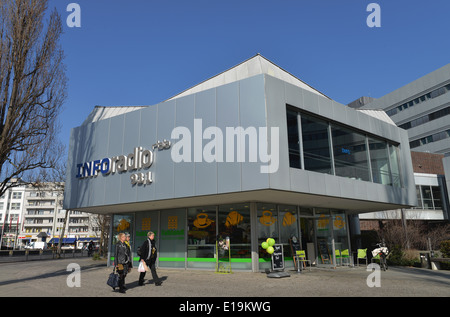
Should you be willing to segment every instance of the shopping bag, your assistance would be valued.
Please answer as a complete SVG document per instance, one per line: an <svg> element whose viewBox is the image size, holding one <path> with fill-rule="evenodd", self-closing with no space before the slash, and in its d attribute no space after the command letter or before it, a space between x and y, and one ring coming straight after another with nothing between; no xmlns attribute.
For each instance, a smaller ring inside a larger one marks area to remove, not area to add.
<svg viewBox="0 0 450 317"><path fill-rule="evenodd" d="M146 263L143 261L139 263L142 263L145 271L150 272L150 270Z"/></svg>
<svg viewBox="0 0 450 317"><path fill-rule="evenodd" d="M107 285L111 286L115 291L116 286L117 288L118 286L118 282L119 278L118 274L114 272L114 269L112 273L110 273L110 274L107 281Z"/></svg>
<svg viewBox="0 0 450 317"><path fill-rule="evenodd" d="M138 272L146 272L145 266L146 266L145 262L141 262L139 263Z"/></svg>

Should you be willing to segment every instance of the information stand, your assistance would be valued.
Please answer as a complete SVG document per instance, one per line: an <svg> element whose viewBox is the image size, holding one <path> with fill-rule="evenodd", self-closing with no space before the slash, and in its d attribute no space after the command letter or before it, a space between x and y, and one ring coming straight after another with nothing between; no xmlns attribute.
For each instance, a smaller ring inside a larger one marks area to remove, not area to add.
<svg viewBox="0 0 450 317"><path fill-rule="evenodd" d="M216 269L215 273L225 274L229 274L232 273L231 264L231 260L230 241L229 237L224 238L220 237L217 237L216 242Z"/></svg>

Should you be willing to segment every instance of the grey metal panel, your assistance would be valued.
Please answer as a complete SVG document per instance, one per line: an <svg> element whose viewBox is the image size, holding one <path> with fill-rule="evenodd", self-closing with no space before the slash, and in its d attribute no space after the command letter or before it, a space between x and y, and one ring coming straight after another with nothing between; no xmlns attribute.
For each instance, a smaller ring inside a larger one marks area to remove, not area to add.
<svg viewBox="0 0 450 317"><path fill-rule="evenodd" d="M174 163L174 193L175 197L193 196L195 187L194 183L195 179L194 147L194 143L200 143L202 139L203 127L199 132L200 136L196 136L197 132L194 128L194 119L195 109L194 107L195 95L190 95L176 99L176 104L175 127L187 127L191 133L191 158L190 162L178 162ZM204 146L200 146L201 150Z"/></svg>
<svg viewBox="0 0 450 317"><path fill-rule="evenodd" d="M125 155L129 157L134 154L134 149L139 146L140 136L141 111L135 111L124 114L124 131L123 148L121 154ZM136 170L129 170L122 173L118 173L117 178L120 177L121 181L121 185L120 198L122 202L135 202L137 198L137 185L132 186L131 182L130 177L133 173L141 172Z"/></svg>
<svg viewBox="0 0 450 317"><path fill-rule="evenodd" d="M103 120L95 124L89 124L89 138L91 146L85 150L87 153L86 160L82 160L80 163L88 161L100 160L104 158L108 150L108 138L110 126L110 120ZM79 181L90 187L89 188L89 200L88 204L92 206L104 204L105 190L106 179L100 174L99 175L81 180Z"/></svg>
<svg viewBox="0 0 450 317"><path fill-rule="evenodd" d="M303 99L303 91L305 90L299 89L298 88L298 87L288 83L285 83L285 100L287 104L299 107L304 104Z"/></svg>
<svg viewBox="0 0 450 317"><path fill-rule="evenodd" d="M333 119L331 116L333 115L332 102L330 99L319 96L318 97L318 111L319 115L324 116L331 117L329 118Z"/></svg>
<svg viewBox="0 0 450 317"><path fill-rule="evenodd" d="M288 190L290 189L289 158L287 131L286 106L285 93L285 83L268 75L265 75L265 89L266 97L267 119L267 125L269 128L278 127L279 135L279 164L277 172L269 174L270 188L274 188ZM294 105L298 106L301 101L292 100ZM302 92L306 93L307 91Z"/></svg>
<svg viewBox="0 0 450 317"><path fill-rule="evenodd" d="M150 106L140 111L141 114L140 119L140 130L139 141L138 145L142 147L144 151L145 150L151 150L153 144L157 143L157 116L158 106ZM153 200L155 195L155 188L154 183L150 184L140 184L136 185L137 196L136 201L142 201ZM144 169L141 171L147 174L150 170L152 172L153 180L156 174L154 172L157 164L153 164L150 168Z"/></svg>
<svg viewBox="0 0 450 317"><path fill-rule="evenodd" d="M224 137L224 157L227 153L226 148L226 128L230 127L234 128L239 126L239 82L235 82L227 85L221 86L216 88L217 100L217 127L223 131ZM218 193L231 192L236 192L241 190L241 163L235 161L237 160L236 154L237 152L236 141L235 137L234 146L234 157L233 162L228 161L227 163L225 157L223 162L218 163Z"/></svg>
<svg viewBox="0 0 450 317"><path fill-rule="evenodd" d="M154 157L154 169L155 173L154 177L155 195L155 199L174 198L174 163L171 157L171 150L162 150L160 151L156 151ZM175 101L168 101L163 103L158 104L157 124L157 140L170 139L172 131L175 127Z"/></svg>
<svg viewBox="0 0 450 317"><path fill-rule="evenodd" d="M267 164L260 161L260 139L263 138L261 127L267 128L266 115L266 111L264 85L264 76L255 76L241 81L240 82L240 93L239 97L240 103L239 111L240 119L240 126L245 129L252 129L256 131L257 139L254 144L249 144L250 142L249 138L246 138L246 149L245 162L242 163L242 190L248 190L262 188L267 188L269 185L269 175L266 173L261 173L261 166ZM252 151L252 145L255 147L256 155L256 162L250 162L250 151ZM268 146L268 153L270 153L270 131L265 136Z"/></svg>
<svg viewBox="0 0 450 317"><path fill-rule="evenodd" d="M123 154L124 121L125 117L122 115L120 116L109 118L110 124L108 144L108 150L107 157L110 158ZM106 181L105 186L105 204L111 204L120 203L121 201L120 195L121 187L121 177L116 173L114 174L112 173L104 177Z"/></svg>
<svg viewBox="0 0 450 317"><path fill-rule="evenodd" d="M303 102L302 109L315 113L318 113L319 111L318 106L318 100L319 96L318 95L308 91L304 90L303 91Z"/></svg>
<svg viewBox="0 0 450 317"><path fill-rule="evenodd" d="M201 162L195 162L195 179L194 194L197 195L217 194L218 179L217 181L217 162L207 162L203 160ZM211 89L209 90L203 91L195 95L195 118L202 118L203 129L216 126L216 89ZM206 140L202 143L205 145L213 140Z"/></svg>

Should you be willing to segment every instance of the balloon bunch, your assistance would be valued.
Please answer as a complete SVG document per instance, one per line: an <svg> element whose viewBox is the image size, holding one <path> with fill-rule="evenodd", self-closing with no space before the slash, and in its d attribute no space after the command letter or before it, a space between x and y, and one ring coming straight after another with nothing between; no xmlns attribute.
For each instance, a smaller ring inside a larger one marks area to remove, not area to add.
<svg viewBox="0 0 450 317"><path fill-rule="evenodd" d="M275 240L272 238L268 238L266 241L262 242L261 247L266 250L266 251L268 254L272 254L274 251L273 245L275 244Z"/></svg>

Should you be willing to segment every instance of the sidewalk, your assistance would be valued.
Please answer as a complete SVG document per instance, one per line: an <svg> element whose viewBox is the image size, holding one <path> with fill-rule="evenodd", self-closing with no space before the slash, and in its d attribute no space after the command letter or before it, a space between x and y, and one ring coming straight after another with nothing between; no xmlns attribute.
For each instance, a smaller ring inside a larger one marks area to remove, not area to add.
<svg viewBox="0 0 450 317"><path fill-rule="evenodd" d="M126 279L127 294L120 294L105 284L111 269L106 267L105 261L94 261L90 258L67 259L8 263L0 263L0 296L21 297L33 296L42 297L72 296L99 297L221 297L225 298L244 297L318 297L326 296L337 297L371 297L375 296L396 297L422 296L427 297L450 297L450 271L436 271L414 268L393 267L380 275L380 287L369 287L366 280L370 274L364 266L352 268L342 267L335 269L323 269L313 268L311 272L307 270L300 274L288 270L291 276L283 278L268 278L265 273L235 272L231 274L218 274L208 271L169 269L157 269L158 274L163 280L163 286L156 287L150 279L144 286L138 286L138 273L135 267ZM80 287L68 287L67 280L72 270L66 271L70 263L76 263L81 267ZM146 278L151 279L151 274L147 273Z"/></svg>

